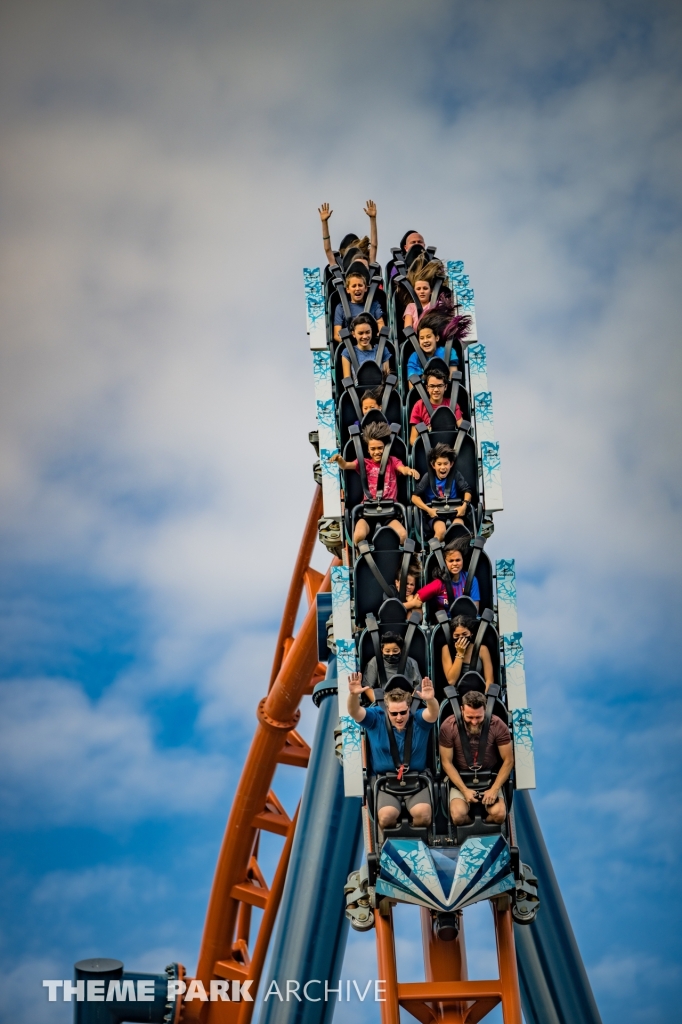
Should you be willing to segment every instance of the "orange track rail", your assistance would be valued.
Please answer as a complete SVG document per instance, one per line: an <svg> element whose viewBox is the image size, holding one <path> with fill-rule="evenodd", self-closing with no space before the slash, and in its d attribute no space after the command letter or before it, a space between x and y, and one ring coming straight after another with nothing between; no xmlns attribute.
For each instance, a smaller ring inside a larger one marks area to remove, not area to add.
<svg viewBox="0 0 682 1024"><path fill-rule="evenodd" d="M300 701L325 674L326 666L318 662L315 594L330 590L330 572L323 576L309 565L317 534L317 524L322 512L322 490L317 486L290 586L278 638L268 695L258 704L258 724L234 798L218 860L205 923L196 976L201 979L208 993L211 979L222 978L253 982L252 993L256 993L282 893L295 829L296 816L291 820L270 787L278 764L307 766L310 749L296 731ZM193 1000L182 1005L182 1020L214 1024L248 1024L255 1002L204 1002ZM271 887L267 884L257 863L258 846L261 829L286 837ZM253 951L249 951L250 914L254 905L264 911ZM304 587L310 607L295 639L292 635Z"/></svg>

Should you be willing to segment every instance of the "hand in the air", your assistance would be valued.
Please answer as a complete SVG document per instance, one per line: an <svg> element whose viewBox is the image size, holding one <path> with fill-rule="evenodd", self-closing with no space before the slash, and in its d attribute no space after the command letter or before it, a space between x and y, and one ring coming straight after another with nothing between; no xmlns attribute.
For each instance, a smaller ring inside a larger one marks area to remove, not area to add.
<svg viewBox="0 0 682 1024"><path fill-rule="evenodd" d="M422 679L421 690L415 690L415 695L426 701L433 699L435 695L434 687L432 682L429 677L425 677Z"/></svg>

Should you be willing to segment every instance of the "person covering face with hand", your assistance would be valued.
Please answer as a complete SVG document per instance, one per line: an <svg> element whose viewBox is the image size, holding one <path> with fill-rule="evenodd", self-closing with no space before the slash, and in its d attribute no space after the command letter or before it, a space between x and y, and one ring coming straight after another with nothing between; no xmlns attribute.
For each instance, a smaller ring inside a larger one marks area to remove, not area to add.
<svg viewBox="0 0 682 1024"><path fill-rule="evenodd" d="M474 636L478 627L477 621L463 616L456 616L451 623L454 654L454 659L447 645L442 648L441 656L443 669L445 673L448 684L454 686L465 673L472 670L477 672L485 679L486 692L494 680L492 660L488 648L483 644L480 649L476 664L472 665L471 660L474 647Z"/></svg>

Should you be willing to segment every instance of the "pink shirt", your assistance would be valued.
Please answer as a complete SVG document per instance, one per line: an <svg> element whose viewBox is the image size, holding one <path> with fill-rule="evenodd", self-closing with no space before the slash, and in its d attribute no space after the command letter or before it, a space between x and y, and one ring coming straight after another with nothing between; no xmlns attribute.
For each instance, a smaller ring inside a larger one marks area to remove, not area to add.
<svg viewBox="0 0 682 1024"><path fill-rule="evenodd" d="M403 467L403 463L395 456L389 456L384 481L383 499L390 500L396 500L398 495L396 467ZM380 464L373 461L365 457L365 466L370 494L374 500L376 495ZM352 463L352 467L357 471L358 467L357 459Z"/></svg>
<svg viewBox="0 0 682 1024"><path fill-rule="evenodd" d="M427 427L430 425L430 416L423 401L420 399L415 403L410 416L410 424L415 425L423 422ZM455 410L455 417L458 422L462 418L462 413L458 403L456 403ZM448 401L444 401L438 405L433 405L433 411L443 405L449 405Z"/></svg>
<svg viewBox="0 0 682 1024"><path fill-rule="evenodd" d="M410 316L412 320L412 328L416 331L419 320L425 313L433 308L432 304L430 302L423 308L421 316L417 314L417 308L415 303L409 303L405 309L404 314L404 318Z"/></svg>

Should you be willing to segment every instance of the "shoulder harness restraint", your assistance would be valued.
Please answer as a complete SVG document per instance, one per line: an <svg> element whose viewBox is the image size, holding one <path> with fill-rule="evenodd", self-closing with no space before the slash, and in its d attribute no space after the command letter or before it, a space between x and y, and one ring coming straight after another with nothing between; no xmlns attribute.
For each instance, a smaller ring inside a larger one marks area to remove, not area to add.
<svg viewBox="0 0 682 1024"><path fill-rule="evenodd" d="M415 541L407 538L403 545L403 557L401 563L399 579L399 598L403 603L406 599L406 590L407 578L410 562L415 549Z"/></svg>
<svg viewBox="0 0 682 1024"><path fill-rule="evenodd" d="M472 752L471 744L463 719L460 705L455 686L446 686L444 692L450 703L456 722L464 759L469 767L469 771L473 773L473 784L471 788L480 788L480 786L489 784L489 777L492 774L488 768L484 770L482 764L486 755L490 725L496 699L499 693L499 687L492 685L487 692L485 715L476 753ZM479 781L479 776L483 774L489 776Z"/></svg>
<svg viewBox="0 0 682 1024"><path fill-rule="evenodd" d="M467 580L463 592L463 596L469 596L472 588L473 582L480 558L481 553L487 539L481 537L477 537L472 541L471 546L473 549L469 564L467 571Z"/></svg>
<svg viewBox="0 0 682 1024"><path fill-rule="evenodd" d="M372 548L368 541L364 540L357 545L357 549L360 556L364 557L365 561L376 581L379 585L386 598L393 598L393 589L390 583L386 579L377 565L372 553ZM367 629L371 628L369 624L370 615L366 615Z"/></svg>

